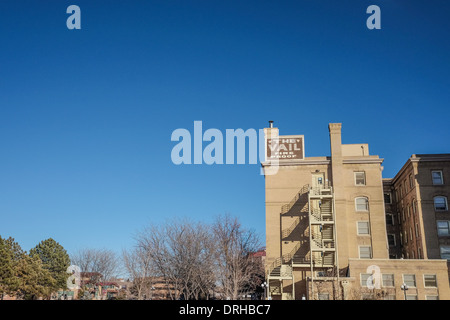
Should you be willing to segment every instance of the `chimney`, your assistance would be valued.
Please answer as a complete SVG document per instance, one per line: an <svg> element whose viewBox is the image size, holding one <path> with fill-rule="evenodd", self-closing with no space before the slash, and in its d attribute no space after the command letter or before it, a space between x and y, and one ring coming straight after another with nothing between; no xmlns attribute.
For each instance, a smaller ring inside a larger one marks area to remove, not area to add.
<svg viewBox="0 0 450 320"><path fill-rule="evenodd" d="M340 195L340 191L342 191L341 187L343 186L343 182L342 167L343 165L342 148L341 131L342 123L330 123L329 126L330 141L331 155L332 181L332 182L336 196Z"/></svg>
<svg viewBox="0 0 450 320"><path fill-rule="evenodd" d="M329 125L330 141L331 152L332 162L334 157L338 161L342 162L342 147L341 130L342 124L340 123L330 123Z"/></svg>

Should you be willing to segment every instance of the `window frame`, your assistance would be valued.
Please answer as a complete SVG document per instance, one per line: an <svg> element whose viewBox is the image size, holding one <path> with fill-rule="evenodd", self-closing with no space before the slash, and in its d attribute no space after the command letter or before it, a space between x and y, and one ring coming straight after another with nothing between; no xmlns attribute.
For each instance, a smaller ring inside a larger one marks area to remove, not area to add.
<svg viewBox="0 0 450 320"><path fill-rule="evenodd" d="M450 261L450 245L440 245L439 248L440 255L441 259L445 259L449 261ZM445 247L445 250L448 250L448 253L445 253L444 255L449 255L447 256L449 257L445 258L443 256L443 252L442 252Z"/></svg>
<svg viewBox="0 0 450 320"><path fill-rule="evenodd" d="M423 278L424 288L438 288L437 275L435 274L423 274ZM434 276L434 284L436 284L432 286L428 286L426 285L426 281L425 277L428 276Z"/></svg>
<svg viewBox="0 0 450 320"><path fill-rule="evenodd" d="M411 172L409 175L409 186L411 191L414 187L414 185L413 181L414 183L413 175Z"/></svg>
<svg viewBox="0 0 450 320"><path fill-rule="evenodd" d="M384 200L385 204L392 204L392 192L384 192ZM386 202L386 196L387 194L389 198L389 202Z"/></svg>
<svg viewBox="0 0 450 320"><path fill-rule="evenodd" d="M433 204L435 212L443 212L448 211L448 201L446 196L437 195L439 196L433 196ZM444 201L444 209L438 209L436 205L436 199L439 199L437 198L442 198Z"/></svg>
<svg viewBox="0 0 450 320"><path fill-rule="evenodd" d="M354 171L354 182L355 186L366 186L366 184L367 184L365 171ZM363 183L357 183L358 180L357 175L358 174L362 174L363 176Z"/></svg>
<svg viewBox="0 0 450 320"><path fill-rule="evenodd" d="M402 274L402 279L404 284L405 283L408 287L412 288L416 288L417 286L417 282L416 275L414 274ZM406 276L413 276L414 278L414 285L411 285L406 282L405 277Z"/></svg>
<svg viewBox="0 0 450 320"><path fill-rule="evenodd" d="M382 274L381 277L382 286L385 287L390 288L395 287L395 278L394 274ZM392 276L392 285L386 285L385 282L384 276Z"/></svg>
<svg viewBox="0 0 450 320"><path fill-rule="evenodd" d="M360 236L370 236L370 230L371 232L370 224L368 220L358 220L360 221L356 221L357 231L357 235ZM360 233L360 223L365 223L367 226L367 233Z"/></svg>
<svg viewBox="0 0 450 320"><path fill-rule="evenodd" d="M395 247L397 244L396 235L393 233L389 233L391 234L387 234L388 246L391 247ZM389 236L392 236L394 241L394 244L391 245L389 240Z"/></svg>
<svg viewBox="0 0 450 320"><path fill-rule="evenodd" d="M367 284L367 280L372 276L374 275L370 273L360 273L360 286L363 287L368 287ZM363 276L367 276L367 277L364 281L363 283Z"/></svg>
<svg viewBox="0 0 450 320"><path fill-rule="evenodd" d="M385 214L386 218L386 225L393 226L395 225L395 221L394 214L392 213L387 213ZM388 224L388 220L387 217L390 216L390 220L392 222Z"/></svg>
<svg viewBox="0 0 450 320"><path fill-rule="evenodd" d="M355 205L355 211L358 212L369 212L370 207L369 205L369 201L368 197L364 196L358 196L360 197L355 197L355 201L354 199ZM365 201L365 209L363 210L359 210L358 207L358 200L360 199L364 199Z"/></svg>
<svg viewBox="0 0 450 320"><path fill-rule="evenodd" d="M448 220L436 220L436 224L438 237L441 237L450 236L450 221ZM439 223L446 223L446 228L441 228L439 227ZM445 229L447 230L446 234L440 234L439 230L441 229Z"/></svg>
<svg viewBox="0 0 450 320"><path fill-rule="evenodd" d="M330 294L328 293L318 293L318 300L330 300ZM322 296L326 296L326 299L321 299L320 297Z"/></svg>
<svg viewBox="0 0 450 320"><path fill-rule="evenodd" d="M372 254L372 247L368 245L360 245L359 247L358 245L359 259L372 259L373 255ZM365 257L361 257L361 249L363 248L368 248L369 253L369 257L367 258Z"/></svg>
<svg viewBox="0 0 450 320"><path fill-rule="evenodd" d="M431 170L431 174L432 184L435 185L443 185L444 183L443 175L443 171L441 170ZM435 183L435 180L433 176L434 173L439 173L440 179L440 183Z"/></svg>

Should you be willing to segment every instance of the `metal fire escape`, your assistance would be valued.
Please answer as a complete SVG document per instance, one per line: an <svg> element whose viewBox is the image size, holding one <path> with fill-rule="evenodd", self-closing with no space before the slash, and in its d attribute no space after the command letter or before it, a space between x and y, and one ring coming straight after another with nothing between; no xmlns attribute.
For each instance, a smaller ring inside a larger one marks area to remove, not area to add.
<svg viewBox="0 0 450 320"><path fill-rule="evenodd" d="M308 195L309 218L310 254L311 287L312 289L310 296L314 296L314 280L316 277L316 272L323 272L330 269L335 271L328 275L332 277L337 277L336 260L336 242L335 219L334 202L333 187L326 182L310 189Z"/></svg>
<svg viewBox="0 0 450 320"><path fill-rule="evenodd" d="M295 297L294 286L294 276L293 269L296 268L300 270L310 270L311 274L311 281L313 281L317 272L325 271L336 266L336 239L334 209L333 188L327 183L323 183L315 186L305 185L288 204L283 205L281 209L281 215L288 213L296 216L292 224L281 232L281 241L291 234L296 227L301 223L306 223L306 221L300 219L302 209L307 209L308 223L308 228L305 234L309 240L293 239L297 242L292 250L273 261L267 270L266 278L269 284L269 293L271 296L276 295L281 295L285 299L292 299ZM283 280L288 280L292 281L292 292L286 293L283 292ZM308 206L296 206L302 197Z"/></svg>

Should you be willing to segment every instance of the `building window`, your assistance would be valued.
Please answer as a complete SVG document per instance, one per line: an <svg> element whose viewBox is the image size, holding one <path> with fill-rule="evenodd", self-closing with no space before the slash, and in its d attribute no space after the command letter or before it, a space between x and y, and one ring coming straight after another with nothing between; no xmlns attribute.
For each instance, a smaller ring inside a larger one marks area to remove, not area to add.
<svg viewBox="0 0 450 320"><path fill-rule="evenodd" d="M382 285L385 287L394 287L394 274L382 274Z"/></svg>
<svg viewBox="0 0 450 320"><path fill-rule="evenodd" d="M359 197L355 199L356 212L357 211L369 211L369 203L367 198L365 197Z"/></svg>
<svg viewBox="0 0 450 320"><path fill-rule="evenodd" d="M355 180L355 185L366 185L365 176L365 172L354 172Z"/></svg>
<svg viewBox="0 0 450 320"><path fill-rule="evenodd" d="M437 226L438 236L450 236L450 221L437 221Z"/></svg>
<svg viewBox="0 0 450 320"><path fill-rule="evenodd" d="M404 232L404 241L406 245L408 242L408 235L406 229Z"/></svg>
<svg viewBox="0 0 450 320"><path fill-rule="evenodd" d="M416 279L414 274L404 274L403 277L403 282L409 287L416 287Z"/></svg>
<svg viewBox="0 0 450 320"><path fill-rule="evenodd" d="M442 171L433 171L431 172L432 176L432 181L433 185L442 185L443 183L443 175Z"/></svg>
<svg viewBox="0 0 450 320"><path fill-rule="evenodd" d="M412 205L413 214L416 214L416 204L415 200L413 200Z"/></svg>
<svg viewBox="0 0 450 320"><path fill-rule="evenodd" d="M440 254L442 259L446 259L450 261L450 246L448 245L441 245L440 248Z"/></svg>
<svg viewBox="0 0 450 320"><path fill-rule="evenodd" d="M437 295L426 295L426 300L439 300L439 296Z"/></svg>
<svg viewBox="0 0 450 320"><path fill-rule="evenodd" d="M394 294L389 294L385 296L384 299L385 300L396 300L396 298Z"/></svg>
<svg viewBox="0 0 450 320"><path fill-rule="evenodd" d="M415 230L416 238L419 238L419 226L417 222L415 225Z"/></svg>
<svg viewBox="0 0 450 320"><path fill-rule="evenodd" d="M422 259L421 249L419 246L418 251L418 259Z"/></svg>
<svg viewBox="0 0 450 320"><path fill-rule="evenodd" d="M437 196L435 197L434 198L434 203L435 211L447 211L448 208L447 203L447 198L443 196Z"/></svg>
<svg viewBox="0 0 450 320"><path fill-rule="evenodd" d="M396 246L396 243L395 234L388 234L388 243L390 247L392 247Z"/></svg>
<svg viewBox="0 0 450 320"><path fill-rule="evenodd" d="M436 288L437 286L437 280L436 275L430 274L425 274L424 277L424 285L427 289L427 287L432 287Z"/></svg>
<svg viewBox="0 0 450 320"><path fill-rule="evenodd" d="M369 222L367 221L358 221L357 224L357 231L358 235L368 235L370 234L369 227Z"/></svg>
<svg viewBox="0 0 450 320"><path fill-rule="evenodd" d="M389 225L393 226L394 224L394 219L393 214L389 213L387 213L386 216L386 224Z"/></svg>
<svg viewBox="0 0 450 320"><path fill-rule="evenodd" d="M367 273L363 273L361 274L360 275L361 287L367 287L367 283L369 279L372 275L372 274ZM372 281L373 282L373 279L372 277ZM372 283L372 285L374 284Z"/></svg>
<svg viewBox="0 0 450 320"><path fill-rule="evenodd" d="M390 204L392 203L391 194L389 191L388 193L384 193L384 200L385 204Z"/></svg>
<svg viewBox="0 0 450 320"><path fill-rule="evenodd" d="M418 299L417 295L406 295L406 300L418 300Z"/></svg>
<svg viewBox="0 0 450 320"><path fill-rule="evenodd" d="M414 185L413 175L411 174L410 173L409 178L410 189L413 189Z"/></svg>
<svg viewBox="0 0 450 320"><path fill-rule="evenodd" d="M359 249L359 258L362 259L370 259L372 258L371 251L371 247L369 246L360 246Z"/></svg>
<svg viewBox="0 0 450 320"><path fill-rule="evenodd" d="M413 234L411 226L410 229L410 240L413 241Z"/></svg>
<svg viewBox="0 0 450 320"><path fill-rule="evenodd" d="M329 294L327 293L319 293L318 296L318 300L329 300Z"/></svg>

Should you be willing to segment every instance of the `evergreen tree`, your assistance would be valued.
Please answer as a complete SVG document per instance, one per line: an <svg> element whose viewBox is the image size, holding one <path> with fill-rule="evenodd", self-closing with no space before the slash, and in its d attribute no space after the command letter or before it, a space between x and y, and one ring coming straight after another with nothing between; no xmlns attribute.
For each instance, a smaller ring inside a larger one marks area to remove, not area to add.
<svg viewBox="0 0 450 320"><path fill-rule="evenodd" d="M52 276L49 266L51 266L52 255L48 253L52 243L42 242L33 251L33 255L28 255L13 238L4 239L0 237L0 300L5 294L15 296L20 299L28 299L49 298L52 292L58 287L57 282ZM40 257L41 256L47 259L48 265L44 265ZM61 251L66 252L55 244L56 252ZM58 261L58 254L52 259ZM57 266L57 263L52 264Z"/></svg>
<svg viewBox="0 0 450 320"><path fill-rule="evenodd" d="M17 249L21 251L20 247L12 238L4 239L0 236L0 299L4 300L3 299L4 295L13 295L17 291L19 283L15 273L17 263L17 259L14 258L18 254ZM14 247L17 250L14 253Z"/></svg>
<svg viewBox="0 0 450 320"><path fill-rule="evenodd" d="M16 275L19 280L19 285L16 293L18 298L29 300L34 300L41 297L49 299L51 294L57 282L52 277L50 273L45 267L37 255L33 257L23 253L22 257L18 262L16 268Z"/></svg>
<svg viewBox="0 0 450 320"><path fill-rule="evenodd" d="M57 242L51 238L49 239L42 241L34 248L30 250L30 257L38 257L42 262L42 267L50 273L51 277L55 280L54 286L51 291L55 291L59 289L67 289L67 280L70 275L66 272L68 267L70 266L70 260L69 256L64 248Z"/></svg>

